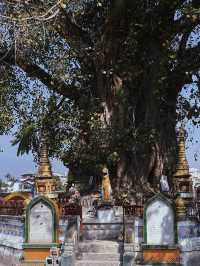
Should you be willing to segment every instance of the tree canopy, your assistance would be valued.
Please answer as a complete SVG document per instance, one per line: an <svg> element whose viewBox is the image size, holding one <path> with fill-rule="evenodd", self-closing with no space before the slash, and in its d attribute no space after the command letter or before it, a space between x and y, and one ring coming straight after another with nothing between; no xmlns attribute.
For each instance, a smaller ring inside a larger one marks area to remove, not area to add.
<svg viewBox="0 0 200 266"><path fill-rule="evenodd" d="M173 168L175 158L176 138L175 126L178 120L190 119L198 125L199 107L200 25L200 2L196 0L138 0L134 1L124 0L75 0L21 1L13 0L11 1L2 1L0 7L0 70L2 74L0 82L1 94L1 128L6 130L14 124L19 126L13 143L19 143L19 153L31 150L37 153L39 140L42 131L45 130L49 136L51 152L64 161L75 175L96 175L101 164L108 164L111 171L112 181L117 191L128 185L130 191L144 190L148 187L156 188L159 177L164 170L168 175Z"/></svg>

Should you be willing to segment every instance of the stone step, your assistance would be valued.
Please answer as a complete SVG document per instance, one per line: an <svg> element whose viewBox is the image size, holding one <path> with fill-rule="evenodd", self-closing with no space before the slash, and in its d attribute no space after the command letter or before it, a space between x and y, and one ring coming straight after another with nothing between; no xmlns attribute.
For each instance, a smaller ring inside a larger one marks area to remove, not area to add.
<svg viewBox="0 0 200 266"><path fill-rule="evenodd" d="M82 225L82 229L85 230L118 230L123 229L123 224L121 223L83 223Z"/></svg>
<svg viewBox="0 0 200 266"><path fill-rule="evenodd" d="M116 241L121 237L123 229L123 225L120 223L104 223L106 224L100 223L94 223L88 224L90 223L86 223L82 225L82 235L83 239L88 240L114 240Z"/></svg>
<svg viewBox="0 0 200 266"><path fill-rule="evenodd" d="M119 266L122 264L118 261L106 261L108 260L102 261L95 261L85 260L83 261L79 260L81 261L76 261L75 266Z"/></svg>
<svg viewBox="0 0 200 266"><path fill-rule="evenodd" d="M95 253L89 252L86 252L79 254L78 257L79 260L100 261L103 259L103 260L112 261L119 261L121 256L120 255L119 253Z"/></svg>
<svg viewBox="0 0 200 266"><path fill-rule="evenodd" d="M114 253L116 254L121 252L122 248L122 243L114 241L108 241L98 240L92 241L86 240L88 241L79 242L79 252L82 253L86 252L91 253Z"/></svg>
<svg viewBox="0 0 200 266"><path fill-rule="evenodd" d="M82 231L82 235L83 239L88 240L113 240L117 241L121 236L122 235L121 230L108 230L97 229L93 230L84 230Z"/></svg>

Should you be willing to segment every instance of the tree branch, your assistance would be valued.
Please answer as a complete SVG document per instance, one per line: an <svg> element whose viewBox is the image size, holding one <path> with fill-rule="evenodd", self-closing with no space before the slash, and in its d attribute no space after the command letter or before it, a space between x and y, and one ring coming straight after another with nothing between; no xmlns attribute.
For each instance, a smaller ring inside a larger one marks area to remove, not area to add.
<svg viewBox="0 0 200 266"><path fill-rule="evenodd" d="M71 84L67 84L61 80L56 79L52 77L49 73L44 70L39 66L30 62L29 63L26 57L26 59L17 57L16 63L15 61L15 57L12 49L11 51L4 56L3 61L3 62L8 64L11 66L17 66L21 68L24 72L26 72L29 77L33 77L38 79L45 85L50 89L72 100L76 100L79 98L79 94L77 90L77 88L72 82ZM3 54L0 53L0 57L3 57Z"/></svg>
<svg viewBox="0 0 200 266"><path fill-rule="evenodd" d="M188 7L191 6L193 10L195 8L196 10L188 14L187 14L183 14L180 18L180 19L174 21L174 28L177 34L182 32L182 33L186 32L188 28L191 29L195 28L200 22L199 12L195 11L200 8L200 4L199 0L191 0L193 1L188 1ZM180 6L179 8L176 9L180 9ZM188 15L190 16L188 17L187 15ZM184 0L183 2L185 2Z"/></svg>
<svg viewBox="0 0 200 266"><path fill-rule="evenodd" d="M73 38L78 40L79 41L81 45L79 46L83 47L86 47L91 46L92 48L94 44L91 39L88 32L84 30L80 27L74 22L72 20L70 17L70 14L68 13L63 9L61 9L61 14L59 17L59 22L55 27L56 31L65 39L66 39L68 43L70 41L69 38Z"/></svg>
<svg viewBox="0 0 200 266"><path fill-rule="evenodd" d="M200 44L198 44L198 45L192 48L185 49L182 53L182 55L180 59L179 58L179 63L177 67L178 68L183 71L188 72L198 70L200 67Z"/></svg>

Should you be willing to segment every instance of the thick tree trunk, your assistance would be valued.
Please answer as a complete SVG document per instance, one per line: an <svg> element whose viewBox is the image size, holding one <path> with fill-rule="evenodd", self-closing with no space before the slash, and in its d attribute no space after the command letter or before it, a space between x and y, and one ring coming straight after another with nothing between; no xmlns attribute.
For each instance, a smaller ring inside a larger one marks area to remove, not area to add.
<svg viewBox="0 0 200 266"><path fill-rule="evenodd" d="M114 175L114 181L116 190L127 186L134 191L138 191L145 190L148 186L154 189L158 189L159 185L159 179L162 174L164 168L164 174L170 174L166 169L171 169L175 159L175 128L176 124L175 107L174 105L174 117L173 121L170 114L170 120L160 114L161 112L159 102L153 101L155 100L149 97L149 101L140 102L140 108L135 108L131 105L123 101L116 107L111 108L109 112L111 129L113 129L112 134L112 144L111 142L112 151L118 153L119 158ZM166 111L166 115L170 111L163 107ZM105 113L110 108L106 107ZM137 121L133 118L137 116Z"/></svg>
<svg viewBox="0 0 200 266"><path fill-rule="evenodd" d="M112 140L109 146L111 152L116 152L120 157L113 173L113 185L117 191L127 190L132 193L142 191L154 189L159 190L159 179L163 172L163 167L165 171L164 174L170 174L166 169L172 169L171 167L174 162L175 150L176 105L175 96L170 99L171 94L163 96L163 93L159 87L158 81L161 74L158 67L159 63L156 59L160 57L156 50L154 65L144 71L145 75L141 79L139 84L137 79L138 88L134 83L134 78L131 77L129 82L118 74L113 74L111 80L101 77L97 80L102 82L96 84L99 92L99 96L103 109L104 121L111 129ZM153 55L153 50L150 54L151 58Z"/></svg>
<svg viewBox="0 0 200 266"><path fill-rule="evenodd" d="M175 150L176 103L178 88L169 84L169 79L167 84L162 83L163 76L167 75L167 70L164 62L160 61L163 56L163 40L161 36L154 35L154 30L157 26L153 18L149 18L149 29L147 25L145 32L133 26L146 23L141 16L139 19L136 14L131 16L131 12L137 7L128 1L115 1L110 19L107 23L103 37L99 45L103 54L101 52L96 70L97 76L95 90L96 96L100 104L103 109L102 113L104 123L111 128L111 143L108 144L110 151L118 153L119 159L112 174L113 176L113 185L118 191L127 186L129 191L139 191L151 189L158 190L159 180L162 173L169 174L168 169L172 169L171 167L174 162ZM137 32L137 40L134 39Z"/></svg>
<svg viewBox="0 0 200 266"><path fill-rule="evenodd" d="M92 72L95 73L90 85L86 84L91 89L92 98L87 97L89 104L87 106L91 112L99 112L101 121L110 131L110 138L105 151L101 151L102 147L98 147L96 152L105 154L108 156L113 153L117 154L118 160L114 164L111 174L113 186L117 192L124 190L128 190L129 194L140 191L157 190L159 185L159 179L162 173L169 175L175 159L175 150L176 102L177 96L182 84L180 82L176 84L171 84L168 61L168 57L163 47L167 37L163 32L162 28L160 34L157 26L161 21L159 17L153 17L150 13L146 14L146 4L140 5L137 1L117 0L112 2L111 12L108 20L106 21L104 31L99 41L95 45L94 51L98 52L92 65L97 68ZM103 162L107 163L105 157Z"/></svg>

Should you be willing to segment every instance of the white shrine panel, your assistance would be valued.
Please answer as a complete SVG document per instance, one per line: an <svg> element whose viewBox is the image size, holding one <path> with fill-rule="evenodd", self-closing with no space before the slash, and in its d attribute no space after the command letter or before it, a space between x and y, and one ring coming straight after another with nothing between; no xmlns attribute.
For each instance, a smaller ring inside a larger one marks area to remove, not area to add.
<svg viewBox="0 0 200 266"><path fill-rule="evenodd" d="M29 220L29 242L32 243L52 243L53 241L53 229L54 231L53 224L53 216L51 208L41 201L40 201L31 208L29 215L30 215Z"/></svg>
<svg viewBox="0 0 200 266"><path fill-rule="evenodd" d="M148 245L173 245L175 242L174 221L174 212L172 207L163 200L157 198L148 205L146 209L146 241Z"/></svg>

